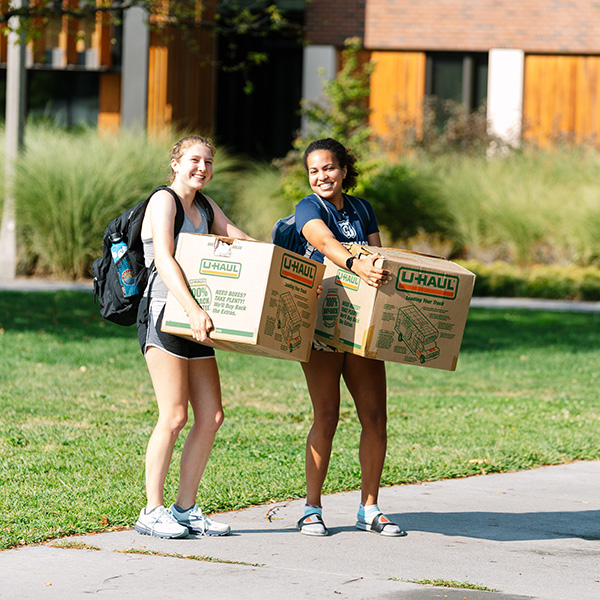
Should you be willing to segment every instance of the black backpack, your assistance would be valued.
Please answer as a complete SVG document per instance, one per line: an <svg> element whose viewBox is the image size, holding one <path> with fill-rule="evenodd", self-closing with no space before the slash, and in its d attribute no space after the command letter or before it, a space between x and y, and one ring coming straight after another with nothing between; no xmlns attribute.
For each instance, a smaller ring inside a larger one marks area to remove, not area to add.
<svg viewBox="0 0 600 600"><path fill-rule="evenodd" d="M184 211L180 199L172 189L166 186L159 186L149 195L147 199L128 209L121 215L108 224L103 237L103 255L94 261L92 266L94 289L94 297L98 302L100 313L105 319L124 326L136 324L138 307L145 291L154 263L149 267L145 266L143 245L141 239L141 227L149 200L158 190L166 190L174 197L176 208L174 235L177 236L184 222ZM111 235L118 233L127 246L127 252L119 260L128 259L139 292L134 295L125 297L120 283L116 265L111 254ZM196 193L196 199L206 211L209 231L212 227L214 216L212 206L202 194Z"/></svg>

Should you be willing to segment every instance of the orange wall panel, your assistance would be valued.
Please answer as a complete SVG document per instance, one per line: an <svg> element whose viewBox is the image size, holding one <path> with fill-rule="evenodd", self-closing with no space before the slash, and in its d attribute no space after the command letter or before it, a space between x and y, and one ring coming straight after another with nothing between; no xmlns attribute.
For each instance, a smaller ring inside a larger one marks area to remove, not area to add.
<svg viewBox="0 0 600 600"><path fill-rule="evenodd" d="M394 128L412 127L418 132L422 123L422 112L425 88L426 55L420 52L371 52L371 59L375 64L375 68L371 78L371 91L369 105L371 109L370 125L376 135L384 135Z"/></svg>
<svg viewBox="0 0 600 600"><path fill-rule="evenodd" d="M527 55L525 63L524 107L523 119L525 127L525 138L546 146L554 140L563 137L576 142L597 141L600 137L600 56L582 56L560 55L556 56L538 55Z"/></svg>
<svg viewBox="0 0 600 600"><path fill-rule="evenodd" d="M121 75L118 73L102 73L100 76L98 129L101 135L118 131L120 126Z"/></svg>

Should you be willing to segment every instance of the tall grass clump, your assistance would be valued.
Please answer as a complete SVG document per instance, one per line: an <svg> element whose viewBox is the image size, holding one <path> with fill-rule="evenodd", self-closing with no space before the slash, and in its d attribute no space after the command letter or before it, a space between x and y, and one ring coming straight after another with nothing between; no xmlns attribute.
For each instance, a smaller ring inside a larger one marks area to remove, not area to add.
<svg viewBox="0 0 600 600"><path fill-rule="evenodd" d="M453 234L466 256L484 261L501 260L518 264L576 264L584 266L598 263L600 259L600 163L596 152L573 149L548 151L526 148L522 151L503 156L481 156L449 155L422 160L417 167L422 177L436 181L441 200L446 207L454 229Z"/></svg>
<svg viewBox="0 0 600 600"><path fill-rule="evenodd" d="M155 186L167 183L169 171L170 148L177 136L148 137L140 133L124 132L114 136L99 136L96 130L88 129L76 132L43 125L27 127L24 151L17 165L15 195L17 202L19 232L23 247L21 254L20 267L21 272L49 274L63 278L75 279L90 276L92 261L101 254L103 232L109 222L127 208L144 199ZM216 162L215 173L233 168L235 162L224 152L219 158L221 166ZM222 194L228 203L233 201L225 183L217 183L209 189Z"/></svg>
<svg viewBox="0 0 600 600"><path fill-rule="evenodd" d="M26 129L25 149L17 165L15 193L20 233L26 252L26 264L21 267L30 272L50 273L62 278L82 278L88 275L91 263L101 252L102 235L107 223L125 209L141 200L157 183L164 183L168 162L167 147L135 134L127 134L101 138L94 129L72 132L49 126L37 125Z"/></svg>
<svg viewBox="0 0 600 600"><path fill-rule="evenodd" d="M280 218L293 212L294 203L282 193L282 175L279 169L267 163L256 163L248 166L244 171L243 176L239 178L235 204L232 208L231 216L238 226L257 239L270 242L273 225ZM301 200L300 196L296 201Z"/></svg>

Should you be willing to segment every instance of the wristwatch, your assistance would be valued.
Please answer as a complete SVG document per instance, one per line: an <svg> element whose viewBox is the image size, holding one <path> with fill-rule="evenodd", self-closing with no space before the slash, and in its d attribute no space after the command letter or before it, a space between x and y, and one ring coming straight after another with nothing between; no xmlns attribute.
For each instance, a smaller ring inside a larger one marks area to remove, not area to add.
<svg viewBox="0 0 600 600"><path fill-rule="evenodd" d="M346 267L348 270L352 272L352 267L354 262L356 258L355 256L350 256L346 261Z"/></svg>

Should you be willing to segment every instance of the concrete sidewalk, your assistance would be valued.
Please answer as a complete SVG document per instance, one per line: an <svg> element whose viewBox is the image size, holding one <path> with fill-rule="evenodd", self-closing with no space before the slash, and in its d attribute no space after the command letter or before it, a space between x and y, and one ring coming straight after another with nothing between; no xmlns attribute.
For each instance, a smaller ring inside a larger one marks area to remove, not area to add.
<svg viewBox="0 0 600 600"><path fill-rule="evenodd" d="M232 535L221 538L192 537L181 540L164 540L140 535L131 530L68 538L37 547L25 547L0 553L0 599L59 598L67 600L95 595L109 599L138 598L164 599L187 598L284 600L344 598L348 599L453 600L515 600L522 597L550 600L598 600L600 596L600 460L541 468L527 471L386 488L381 491L380 507L409 531L406 538L387 538L353 529L360 492L343 493L324 497L324 517L331 533L326 539L303 536L294 529L303 507L303 500L260 506L221 515L217 518L232 524ZM472 583L498 592L423 586L412 581L439 580ZM68 549L55 546L70 543L86 544L88 549Z"/></svg>
<svg viewBox="0 0 600 600"><path fill-rule="evenodd" d="M557 311L586 312L600 312L600 301L580 302L581 301L513 298L476 297L471 300L471 307L498 308L512 308ZM9 280L0 278L0 290L11 291L60 291L64 290L93 292L93 284L92 280L74 282L38 279L34 278L20 278Z"/></svg>

